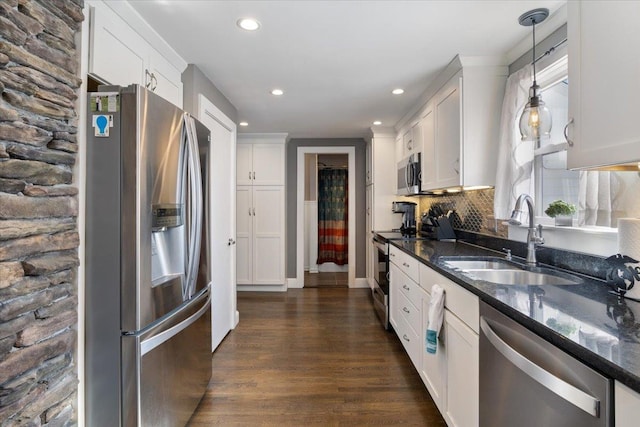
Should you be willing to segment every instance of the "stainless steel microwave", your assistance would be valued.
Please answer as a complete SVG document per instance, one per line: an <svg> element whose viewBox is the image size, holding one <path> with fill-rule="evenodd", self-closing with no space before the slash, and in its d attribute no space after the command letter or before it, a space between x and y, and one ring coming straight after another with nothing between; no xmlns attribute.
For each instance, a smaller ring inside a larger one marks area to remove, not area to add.
<svg viewBox="0 0 640 427"><path fill-rule="evenodd" d="M398 163L397 184L397 195L416 195L421 193L421 157L420 153L415 153L404 159Z"/></svg>

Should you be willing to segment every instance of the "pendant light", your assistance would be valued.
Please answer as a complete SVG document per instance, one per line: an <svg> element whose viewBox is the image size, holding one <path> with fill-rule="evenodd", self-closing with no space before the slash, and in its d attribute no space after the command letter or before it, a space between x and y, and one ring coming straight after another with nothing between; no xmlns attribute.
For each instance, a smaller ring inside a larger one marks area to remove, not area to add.
<svg viewBox="0 0 640 427"><path fill-rule="evenodd" d="M548 138L552 124L552 118L549 110L543 101L539 92L540 89L536 81L536 54L535 25L544 21L549 16L549 10L545 8L540 8L526 12L519 17L519 24L525 26L532 26L533 40L532 58L533 72L533 83L529 90L529 101L526 105L519 120L519 127L521 135L523 141L538 141L542 138Z"/></svg>

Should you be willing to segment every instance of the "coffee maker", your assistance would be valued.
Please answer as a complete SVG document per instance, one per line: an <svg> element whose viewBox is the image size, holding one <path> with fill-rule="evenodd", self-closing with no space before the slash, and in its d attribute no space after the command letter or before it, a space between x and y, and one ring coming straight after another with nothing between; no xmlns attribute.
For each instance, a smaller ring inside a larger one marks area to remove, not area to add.
<svg viewBox="0 0 640 427"><path fill-rule="evenodd" d="M400 228L400 233L408 235L416 235L416 219L415 212L417 204L413 202L397 201L392 203L392 211L395 213L402 213L402 224Z"/></svg>

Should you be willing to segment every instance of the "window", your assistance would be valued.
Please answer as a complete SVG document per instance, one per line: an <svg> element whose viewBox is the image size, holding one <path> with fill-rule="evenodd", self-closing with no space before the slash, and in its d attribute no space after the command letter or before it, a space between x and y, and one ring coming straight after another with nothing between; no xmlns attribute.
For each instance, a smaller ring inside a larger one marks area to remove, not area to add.
<svg viewBox="0 0 640 427"><path fill-rule="evenodd" d="M544 211L551 202L559 199L578 206L579 194L579 181L580 175L578 171L567 170L567 145L564 135L564 127L568 120L568 94L567 57L565 56L541 71L538 75L538 81L541 86L542 98L551 112L553 123L550 139L541 140L534 152L535 197L537 210L536 215L540 217L545 217Z"/></svg>

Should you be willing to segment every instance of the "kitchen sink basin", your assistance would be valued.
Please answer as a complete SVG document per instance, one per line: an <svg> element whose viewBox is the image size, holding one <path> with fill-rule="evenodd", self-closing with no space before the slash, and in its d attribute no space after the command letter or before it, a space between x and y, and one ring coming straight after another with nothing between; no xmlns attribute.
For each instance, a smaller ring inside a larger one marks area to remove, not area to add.
<svg viewBox="0 0 640 427"><path fill-rule="evenodd" d="M582 283L582 279L576 276L549 268L539 267L532 267L497 257L444 257L440 259L446 266L461 271L462 274L474 280L480 280L491 283L502 285L574 285Z"/></svg>
<svg viewBox="0 0 640 427"><path fill-rule="evenodd" d="M574 285L579 284L583 281L575 276L558 272L549 269L535 268L535 271L524 270L520 269L499 269L495 270L487 269L464 270L463 273L471 278L501 285Z"/></svg>
<svg viewBox="0 0 640 427"><path fill-rule="evenodd" d="M494 257L443 257L441 259L446 266L461 270L487 270L510 269L516 268L517 264L502 258Z"/></svg>

